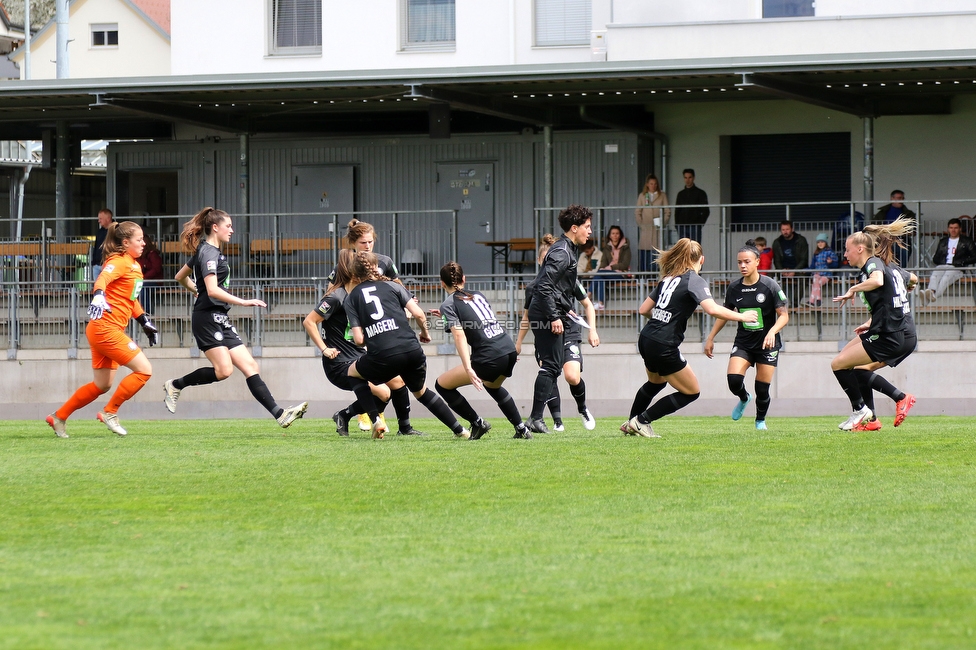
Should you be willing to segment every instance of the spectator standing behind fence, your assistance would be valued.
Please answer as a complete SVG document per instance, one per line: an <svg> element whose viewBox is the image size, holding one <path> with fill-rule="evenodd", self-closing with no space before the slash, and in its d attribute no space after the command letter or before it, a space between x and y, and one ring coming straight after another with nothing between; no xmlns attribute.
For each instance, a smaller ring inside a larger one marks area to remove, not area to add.
<svg viewBox="0 0 976 650"><path fill-rule="evenodd" d="M961 233L961 222L957 217L948 221L948 233L939 240L933 259L935 266L929 280L929 288L921 292L922 303L936 301L950 286L964 275L963 268L972 266L976 261L976 244L973 239Z"/></svg>
<svg viewBox="0 0 976 650"><path fill-rule="evenodd" d="M706 222L710 212L708 207L703 207L709 202L706 192L695 185L695 171L689 168L683 170L685 188L678 193L676 200L676 206L693 205L701 207L675 207L675 223L679 238L688 238L694 241L701 242L702 226Z"/></svg>
<svg viewBox="0 0 976 650"><path fill-rule="evenodd" d="M163 264L160 252L155 242L149 235L144 235L145 247L142 254L137 260L141 266L144 280L161 280L163 276ZM155 288L154 283L144 284L140 296L140 302L146 312L152 314L154 313Z"/></svg>
<svg viewBox="0 0 976 650"><path fill-rule="evenodd" d="M839 267L839 257L830 247L829 241L830 237L827 233L819 233L816 240L812 266L815 270L811 282L809 303L814 306L820 306L822 299L822 287L831 281L833 274L826 269L834 269Z"/></svg>
<svg viewBox="0 0 976 650"><path fill-rule="evenodd" d="M786 271L780 276L784 279L780 282L786 290L793 306L798 305L803 292L797 275L793 269L808 269L809 255L808 244L805 238L794 230L792 222L783 220L780 224L781 236L774 240L772 245L775 268Z"/></svg>
<svg viewBox="0 0 976 650"><path fill-rule="evenodd" d="M630 245L622 230L619 226L614 225L609 228L601 250L601 266L597 272L591 284L591 289L595 303L594 306L596 310L604 310L606 281L611 277L619 279L630 269L631 257Z"/></svg>
<svg viewBox="0 0 976 650"><path fill-rule="evenodd" d="M873 223L878 224L889 224L901 217L914 221L916 216L914 212L907 208L904 204L905 195L903 191L896 189L890 193L890 203L880 207L874 216ZM898 264L903 267L908 267L911 253L911 241L905 241L907 248L896 247L895 251Z"/></svg>
<svg viewBox="0 0 976 650"><path fill-rule="evenodd" d="M665 206L669 204L669 200L665 192L661 191L657 177L649 173L637 202L638 207L635 211L635 219L639 229L638 246L639 253L638 270L643 272L657 270L654 260L655 252L655 247L664 249L663 235L670 220L671 212L670 208L652 207L645 206Z"/></svg>
<svg viewBox="0 0 976 650"><path fill-rule="evenodd" d="M92 278L93 283L97 279L102 269L103 246L107 233L108 226L114 221L113 211L107 208L102 208L97 215L98 229L92 251L91 256Z"/></svg>
<svg viewBox="0 0 976 650"><path fill-rule="evenodd" d="M760 255L758 269L762 275L769 275L764 272L773 269L773 250L767 246L767 240L763 237L755 237L754 242Z"/></svg>

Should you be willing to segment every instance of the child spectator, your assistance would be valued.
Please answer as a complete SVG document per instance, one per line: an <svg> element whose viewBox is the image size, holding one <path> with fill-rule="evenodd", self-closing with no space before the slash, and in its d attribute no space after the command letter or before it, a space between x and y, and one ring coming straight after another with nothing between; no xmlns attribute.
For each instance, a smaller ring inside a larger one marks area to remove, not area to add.
<svg viewBox="0 0 976 650"><path fill-rule="evenodd" d="M839 259L836 253L830 248L828 233L819 233L816 239L815 249L812 266L816 271L813 275L811 285L809 303L814 306L820 306L822 301L822 287L831 281L832 275L827 269L839 268Z"/></svg>
<svg viewBox="0 0 976 650"><path fill-rule="evenodd" d="M758 249L760 255L758 267L761 274L768 275L762 271L771 270L773 266L773 252L771 248L767 247L766 239L760 236L755 238L754 242Z"/></svg>

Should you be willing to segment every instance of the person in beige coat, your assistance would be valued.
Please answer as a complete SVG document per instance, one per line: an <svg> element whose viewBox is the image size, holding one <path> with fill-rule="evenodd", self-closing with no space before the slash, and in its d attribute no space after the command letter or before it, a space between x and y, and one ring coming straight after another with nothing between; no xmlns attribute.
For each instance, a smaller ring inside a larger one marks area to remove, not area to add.
<svg viewBox="0 0 976 650"><path fill-rule="evenodd" d="M661 190L657 177L653 174L649 174L646 179L641 193L638 198L635 213L635 219L639 229L638 246L639 255L638 266L639 271L655 271L654 256L654 248L664 249L663 235L670 221L671 213L671 208L650 206L669 206L669 200L665 192Z"/></svg>

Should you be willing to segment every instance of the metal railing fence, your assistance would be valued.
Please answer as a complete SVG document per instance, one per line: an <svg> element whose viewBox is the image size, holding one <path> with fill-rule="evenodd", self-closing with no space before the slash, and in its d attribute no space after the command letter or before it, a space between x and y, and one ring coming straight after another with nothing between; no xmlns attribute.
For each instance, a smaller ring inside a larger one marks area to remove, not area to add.
<svg viewBox="0 0 976 650"><path fill-rule="evenodd" d="M0 282L0 348L7 349L9 359L22 349L68 349L70 357L88 346L85 334L92 285L91 281L5 281ZM231 292L245 298L259 297L268 304L267 309L234 307L229 314L245 342L254 348L311 345L301 323L327 289L324 277L305 278L240 278L231 281ZM789 279L774 271L769 274L780 282L790 301L791 321L781 334L785 341L845 341L853 335L853 328L868 319L867 311L857 300L839 309L831 300L847 288L854 275L850 269L837 269L823 288L820 304L810 304L811 271ZM909 297L920 339L976 340L976 276L962 275L937 297L920 293L926 289L931 269L914 269L923 278L919 289ZM635 342L643 321L636 311L657 280L655 273L637 273L599 279L604 281L603 309L597 312L597 327L603 342ZM173 280L147 281L141 298L160 330L160 346L194 348L190 322L194 297ZM521 316L525 284L533 274L468 276L467 288L482 291L493 306L501 324L514 336ZM439 307L446 296L436 276L415 275L405 283L426 310ZM740 276L737 271L703 271L716 301L722 303L729 283ZM700 311L689 320L686 341L704 340L714 321ZM146 342L140 328L133 322L129 335L143 346ZM718 339L732 340L734 327L726 327ZM446 343L449 339L440 332L434 342ZM590 278L582 278L589 290L596 291Z"/></svg>

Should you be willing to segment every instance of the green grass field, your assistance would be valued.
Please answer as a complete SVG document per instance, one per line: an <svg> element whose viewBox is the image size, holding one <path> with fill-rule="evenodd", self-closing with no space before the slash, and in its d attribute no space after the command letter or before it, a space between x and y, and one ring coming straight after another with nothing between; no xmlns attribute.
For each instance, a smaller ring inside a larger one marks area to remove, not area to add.
<svg viewBox="0 0 976 650"><path fill-rule="evenodd" d="M657 425L660 440L624 438L608 418L592 433L569 419L566 432L517 442L502 419L482 442L458 441L432 420L416 422L432 436L372 442L365 433L339 439L330 420L303 420L284 433L269 420L124 422L131 435L119 440L94 421L70 421L68 440L56 439L43 422L0 422L0 648L565 648L807 648L976 648L976 447L973 418L910 417L903 427L870 434L841 433L836 418L769 419L770 431L755 432L750 420L672 417Z"/></svg>

